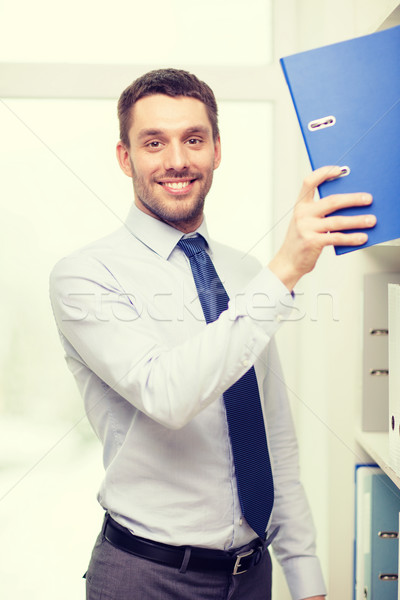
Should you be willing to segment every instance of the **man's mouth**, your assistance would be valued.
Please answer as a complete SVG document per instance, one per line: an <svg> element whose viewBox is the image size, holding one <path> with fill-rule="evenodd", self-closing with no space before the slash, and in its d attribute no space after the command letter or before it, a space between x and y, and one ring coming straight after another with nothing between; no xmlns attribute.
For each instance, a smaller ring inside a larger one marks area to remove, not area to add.
<svg viewBox="0 0 400 600"><path fill-rule="evenodd" d="M189 181L183 181L165 182L161 182L161 185L168 188L175 190L181 190L188 187L192 182L193 180Z"/></svg>
<svg viewBox="0 0 400 600"><path fill-rule="evenodd" d="M178 194L184 194L188 192L191 188L196 180L195 178L191 179L177 180L178 179L171 180L159 181L158 183L167 191L171 193Z"/></svg>

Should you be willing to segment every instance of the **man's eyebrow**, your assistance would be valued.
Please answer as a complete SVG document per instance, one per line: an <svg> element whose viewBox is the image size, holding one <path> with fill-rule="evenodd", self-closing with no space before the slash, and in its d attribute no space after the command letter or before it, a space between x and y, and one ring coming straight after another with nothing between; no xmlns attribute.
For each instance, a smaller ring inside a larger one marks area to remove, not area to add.
<svg viewBox="0 0 400 600"><path fill-rule="evenodd" d="M156 129L144 129L140 131L138 135L138 138L141 139L148 137L156 137L162 135L162 130Z"/></svg>
<svg viewBox="0 0 400 600"><path fill-rule="evenodd" d="M203 125L196 125L188 128L184 130L183 135L192 135L196 134L209 135L211 134L211 130ZM149 128L141 130L138 134L138 138L141 140L145 138L161 136L165 134L165 130Z"/></svg>
<svg viewBox="0 0 400 600"><path fill-rule="evenodd" d="M210 129L202 125L198 125L200 126L195 126L191 127L186 130L185 129L185 134L194 134L198 133L205 134L210 134Z"/></svg>

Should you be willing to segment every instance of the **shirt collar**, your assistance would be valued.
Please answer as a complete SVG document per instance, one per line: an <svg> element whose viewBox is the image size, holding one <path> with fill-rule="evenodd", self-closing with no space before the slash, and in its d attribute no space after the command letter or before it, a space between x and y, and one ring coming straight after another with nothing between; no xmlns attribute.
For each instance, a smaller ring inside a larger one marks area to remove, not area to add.
<svg viewBox="0 0 400 600"><path fill-rule="evenodd" d="M129 232L160 256L167 260L178 242L184 235L181 231L143 212L133 203L126 219L125 225ZM210 247L210 240L205 219L203 217L203 221L197 230L189 235L194 235L194 233L200 233L206 240Z"/></svg>

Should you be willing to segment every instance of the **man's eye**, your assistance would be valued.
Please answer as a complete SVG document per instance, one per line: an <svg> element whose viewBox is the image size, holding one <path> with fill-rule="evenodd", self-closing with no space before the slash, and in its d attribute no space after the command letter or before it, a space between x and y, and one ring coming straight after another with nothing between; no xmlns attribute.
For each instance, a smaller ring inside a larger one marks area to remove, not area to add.
<svg viewBox="0 0 400 600"><path fill-rule="evenodd" d="M147 144L147 148L148 147L152 149L156 149L160 148L161 144L160 142L156 141L152 141Z"/></svg>
<svg viewBox="0 0 400 600"><path fill-rule="evenodd" d="M191 145L196 145L201 143L201 140L196 138L191 138L188 140L188 144Z"/></svg>

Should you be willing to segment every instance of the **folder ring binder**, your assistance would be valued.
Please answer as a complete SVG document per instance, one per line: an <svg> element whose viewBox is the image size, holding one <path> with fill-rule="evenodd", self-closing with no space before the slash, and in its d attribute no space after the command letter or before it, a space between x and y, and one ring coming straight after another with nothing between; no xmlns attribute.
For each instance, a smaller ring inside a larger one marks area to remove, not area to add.
<svg viewBox="0 0 400 600"><path fill-rule="evenodd" d="M378 536L384 539L397 539L398 537L398 532L392 531L380 531L378 534Z"/></svg>
<svg viewBox="0 0 400 600"><path fill-rule="evenodd" d="M341 167L341 174L332 178L330 178L326 180L327 182L331 181L335 181L335 180L345 176L349 175L351 171L350 167L346 165Z"/></svg>
<svg viewBox="0 0 400 600"><path fill-rule="evenodd" d="M371 369L370 371L370 375L375 376L387 376L389 373L388 369Z"/></svg>
<svg viewBox="0 0 400 600"><path fill-rule="evenodd" d="M398 579L398 575L396 574L380 574L379 577L380 580L385 581L397 581Z"/></svg>
<svg viewBox="0 0 400 600"><path fill-rule="evenodd" d="M308 129L311 131L322 129L333 126L336 122L336 118L332 115L329 116L313 120L308 123Z"/></svg>
<svg viewBox="0 0 400 600"><path fill-rule="evenodd" d="M349 166L344 166L342 167L341 168L341 175L340 173L339 177L343 177L349 175L351 170Z"/></svg>
<svg viewBox="0 0 400 600"><path fill-rule="evenodd" d="M373 336L387 336L388 334L388 329L372 329L368 332Z"/></svg>

